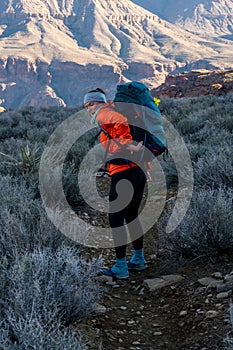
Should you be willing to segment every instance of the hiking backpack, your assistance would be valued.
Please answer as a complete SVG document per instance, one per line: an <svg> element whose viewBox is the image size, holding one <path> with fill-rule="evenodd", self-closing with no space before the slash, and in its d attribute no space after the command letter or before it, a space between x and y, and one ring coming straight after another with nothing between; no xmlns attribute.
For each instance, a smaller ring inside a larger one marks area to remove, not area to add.
<svg viewBox="0 0 233 350"><path fill-rule="evenodd" d="M149 162L159 155L167 153L166 140L164 129L162 125L162 119L160 111L150 93L148 88L142 83L133 81L124 84L118 85L116 93L113 100L114 106L108 107L124 115L127 119L132 137L135 142L143 141L143 149L139 152L134 152L134 154L130 156L130 160L139 163ZM114 164L122 164L129 161L127 157L127 152L115 138L113 141L122 149L116 158L116 154L112 155L108 153L109 144L105 152L104 162L108 162ZM101 131L105 133L110 140L113 138L101 127Z"/></svg>
<svg viewBox="0 0 233 350"><path fill-rule="evenodd" d="M137 142L143 141L144 148L137 156L139 162L148 162L159 155L167 152L166 139L164 129L162 125L162 117L159 109L151 95L147 86L139 82L134 81L123 84L117 86L117 91L113 100L117 111L121 113L127 118L130 128L133 140Z"/></svg>

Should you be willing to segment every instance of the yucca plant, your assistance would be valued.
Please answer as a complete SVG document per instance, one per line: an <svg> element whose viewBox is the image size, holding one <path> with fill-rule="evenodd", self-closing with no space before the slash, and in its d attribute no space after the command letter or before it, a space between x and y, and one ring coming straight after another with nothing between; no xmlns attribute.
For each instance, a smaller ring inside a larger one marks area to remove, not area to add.
<svg viewBox="0 0 233 350"><path fill-rule="evenodd" d="M4 157L6 161L1 162L7 165L15 167L19 170L21 174L33 173L37 170L40 158L39 151L40 149L37 144L31 145L28 142L25 146L23 143L18 143L19 150L18 157L16 158L8 154L1 152L0 151L0 155Z"/></svg>

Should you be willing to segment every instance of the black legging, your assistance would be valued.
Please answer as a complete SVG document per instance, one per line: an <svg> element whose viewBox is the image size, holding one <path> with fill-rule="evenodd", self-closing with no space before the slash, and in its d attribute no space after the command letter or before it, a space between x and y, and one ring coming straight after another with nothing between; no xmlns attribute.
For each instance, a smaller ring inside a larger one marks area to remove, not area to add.
<svg viewBox="0 0 233 350"><path fill-rule="evenodd" d="M143 248L143 230L140 222L138 218L138 211L142 198L146 181L146 176L140 167L136 166L124 171L119 172L111 176L111 182L109 195L110 211L113 211L115 206L115 212L109 214L109 222L112 229L114 242L115 244L116 257L120 259L126 256L127 232L124 224L126 222L132 242L133 248L137 250ZM119 198L118 199L117 186L120 180L127 180L133 185L133 195L129 204L125 206L119 211L117 211L116 203L112 202L117 199L121 202L126 202L130 194L130 184L127 182L121 182L121 189Z"/></svg>

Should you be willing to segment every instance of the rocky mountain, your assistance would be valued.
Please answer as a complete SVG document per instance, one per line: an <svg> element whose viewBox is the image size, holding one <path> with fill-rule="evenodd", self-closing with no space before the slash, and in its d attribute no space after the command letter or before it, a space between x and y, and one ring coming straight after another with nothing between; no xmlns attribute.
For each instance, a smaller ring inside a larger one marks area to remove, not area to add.
<svg viewBox="0 0 233 350"><path fill-rule="evenodd" d="M190 72L177 74L173 75L168 75L165 80L165 82L158 87L151 90L151 95L158 97L180 98L183 97L196 97L204 95L221 95L230 93L233 94L233 70L212 70L212 71L201 69L203 70L194 70Z"/></svg>
<svg viewBox="0 0 233 350"><path fill-rule="evenodd" d="M149 10L164 19L185 29L203 36L220 37L233 40L233 0L217 0L213 1L209 0L162 0L133 0L133 2Z"/></svg>
<svg viewBox="0 0 233 350"><path fill-rule="evenodd" d="M229 40L205 38L187 31L172 24L129 0L51 0L0 0L0 104L6 108L19 108L27 105L40 106L60 105L75 106L81 104L84 93L88 90L100 86L108 92L110 99L118 83L129 80L138 80L144 82L151 88L161 85L168 73L199 68L213 69L218 68L228 69L233 67L233 60L232 53L233 43Z"/></svg>

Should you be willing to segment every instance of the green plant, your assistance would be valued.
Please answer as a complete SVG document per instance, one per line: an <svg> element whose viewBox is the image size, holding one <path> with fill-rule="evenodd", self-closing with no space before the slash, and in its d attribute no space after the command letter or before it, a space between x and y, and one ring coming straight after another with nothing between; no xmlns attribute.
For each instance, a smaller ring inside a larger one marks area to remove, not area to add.
<svg viewBox="0 0 233 350"><path fill-rule="evenodd" d="M15 167L19 170L21 174L26 174L35 172L37 170L40 158L38 154L40 149L37 145L37 143L36 142L33 146L28 143L27 142L25 146L23 143L18 143L19 150L18 157L19 158L16 158L8 154L1 152L0 151L0 155L7 159L4 163L11 166Z"/></svg>

